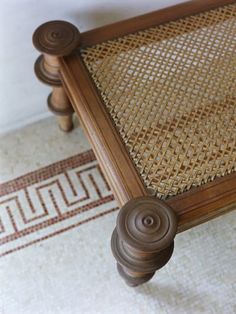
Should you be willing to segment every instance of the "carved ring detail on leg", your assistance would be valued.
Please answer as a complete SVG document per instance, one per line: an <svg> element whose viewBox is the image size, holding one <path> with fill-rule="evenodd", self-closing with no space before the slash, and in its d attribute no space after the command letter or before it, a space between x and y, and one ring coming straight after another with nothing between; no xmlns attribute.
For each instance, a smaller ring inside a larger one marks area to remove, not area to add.
<svg viewBox="0 0 236 314"><path fill-rule="evenodd" d="M121 275L129 285L134 286L141 284L149 280L154 274L156 270L164 266L169 260L173 252L174 246L174 240L177 230L177 217L174 211L164 202L152 197L142 197L133 199L126 204L120 211L117 218L117 224L112 236L111 245L113 254L117 260L118 266L118 270Z"/></svg>
<svg viewBox="0 0 236 314"><path fill-rule="evenodd" d="M60 63L59 58L70 54L79 44L80 38L80 34L77 28L73 25L65 21L50 21L39 26L34 33L33 38L33 43L37 50L43 53L35 62L35 73L39 80L48 85L53 86L53 92L49 95L48 102L49 109L58 116L59 125L62 130L68 132L73 128L72 116L74 111L70 102L63 88L59 72L60 68Z"/></svg>

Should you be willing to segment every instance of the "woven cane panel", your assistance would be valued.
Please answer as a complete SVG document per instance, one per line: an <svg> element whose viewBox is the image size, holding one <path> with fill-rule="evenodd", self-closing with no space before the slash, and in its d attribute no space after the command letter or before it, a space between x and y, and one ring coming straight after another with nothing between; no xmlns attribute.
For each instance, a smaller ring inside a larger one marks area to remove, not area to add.
<svg viewBox="0 0 236 314"><path fill-rule="evenodd" d="M200 14L192 16L102 43L82 50L82 57L100 93L106 107L125 144L128 151L146 186L152 193L160 198L164 198L184 192L194 186L198 186L210 181L217 177L223 176L236 170L236 111L236 3Z"/></svg>

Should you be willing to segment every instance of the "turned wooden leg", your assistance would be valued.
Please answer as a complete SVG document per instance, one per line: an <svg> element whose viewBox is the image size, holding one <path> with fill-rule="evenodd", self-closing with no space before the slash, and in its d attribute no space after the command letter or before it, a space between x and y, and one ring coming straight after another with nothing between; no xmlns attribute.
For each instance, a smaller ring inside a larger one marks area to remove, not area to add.
<svg viewBox="0 0 236 314"><path fill-rule="evenodd" d="M112 235L111 244L112 252L117 261L118 271L128 285L133 286L139 285L151 279L155 272L166 264L169 260L173 252L174 246L174 240L177 230L177 216L171 208L163 202L153 197L141 197L133 199L126 204L120 211L117 218L117 225Z"/></svg>
<svg viewBox="0 0 236 314"><path fill-rule="evenodd" d="M35 75L45 84L52 86L53 89L48 98L48 107L58 118L59 127L64 131L69 132L73 127L72 117L74 111L62 85L59 72L60 70L60 57L67 56L78 46L80 37L78 29L73 25L64 21L52 21L41 25L35 32L33 36L33 43L37 50L43 53L35 62Z"/></svg>
<svg viewBox="0 0 236 314"><path fill-rule="evenodd" d="M48 96L48 108L56 115L57 115L58 122L60 129L67 132L73 129L72 114L73 116L73 109L67 96L63 88L64 87L60 87L54 86L53 89L52 93Z"/></svg>

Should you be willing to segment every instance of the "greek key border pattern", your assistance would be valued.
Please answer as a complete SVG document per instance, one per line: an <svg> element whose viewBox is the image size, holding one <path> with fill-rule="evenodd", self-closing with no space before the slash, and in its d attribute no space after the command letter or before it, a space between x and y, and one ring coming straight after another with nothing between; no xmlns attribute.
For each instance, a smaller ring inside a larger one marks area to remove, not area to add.
<svg viewBox="0 0 236 314"><path fill-rule="evenodd" d="M61 233L103 216L118 209L110 188L107 183L92 151L88 151L52 164L46 167L42 168L0 185L0 257L4 256Z"/></svg>

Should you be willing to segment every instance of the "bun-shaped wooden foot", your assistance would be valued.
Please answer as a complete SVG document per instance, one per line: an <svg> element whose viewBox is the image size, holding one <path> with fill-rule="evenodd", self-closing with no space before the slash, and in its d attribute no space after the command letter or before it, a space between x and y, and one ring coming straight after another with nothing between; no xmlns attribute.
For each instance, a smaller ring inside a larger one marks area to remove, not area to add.
<svg viewBox="0 0 236 314"><path fill-rule="evenodd" d="M111 246L113 254L117 261L118 270L121 275L129 286L136 286L144 283L151 279L155 272L166 264L169 260L173 252L174 246L174 240L177 230L177 217L174 211L167 205L163 202L153 197L141 197L130 200L120 211L117 218L117 225L112 235Z"/></svg>
<svg viewBox="0 0 236 314"><path fill-rule="evenodd" d="M51 111L58 116L58 122L61 129L67 132L73 128L72 116L74 111L72 106L62 86L61 80L59 75L60 65L59 59L72 53L79 44L80 36L78 29L73 25L64 21L50 21L38 27L34 33L33 38L33 43L37 50L43 53L35 62L35 73L39 80L48 85L52 86L53 90L48 99L48 106Z"/></svg>

